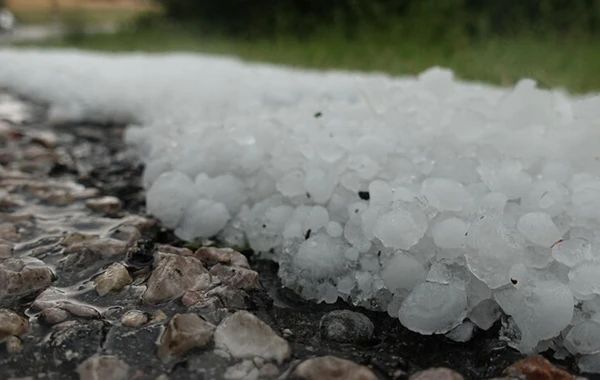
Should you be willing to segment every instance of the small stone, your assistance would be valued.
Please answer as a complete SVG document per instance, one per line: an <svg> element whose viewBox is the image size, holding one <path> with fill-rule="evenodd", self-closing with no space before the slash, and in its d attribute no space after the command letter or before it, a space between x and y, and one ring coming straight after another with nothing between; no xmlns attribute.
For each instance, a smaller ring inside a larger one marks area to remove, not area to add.
<svg viewBox="0 0 600 380"><path fill-rule="evenodd" d="M206 346L211 340L216 327L194 314L176 314L169 322L158 344L158 356L164 362L168 362L172 357L182 355L193 348L201 348Z"/></svg>
<svg viewBox="0 0 600 380"><path fill-rule="evenodd" d="M101 238L97 239L91 239L72 244L66 247L64 251L65 254L72 253L78 253L82 251L87 250L102 258L114 258L123 255L126 251L127 247L127 243L122 241L110 238Z"/></svg>
<svg viewBox="0 0 600 380"><path fill-rule="evenodd" d="M126 252L126 265L130 268L139 270L140 269L144 269L150 267L153 263L155 255L155 244L150 240L142 239L138 239L129 246Z"/></svg>
<svg viewBox="0 0 600 380"><path fill-rule="evenodd" d="M142 238L142 235L140 231L137 227L130 225L121 225L110 231L109 238L114 239L129 243L132 243Z"/></svg>
<svg viewBox="0 0 600 380"><path fill-rule="evenodd" d="M167 316L162 310L158 310L153 313L151 318L150 323L154 324L157 323L161 323L166 320L167 320L168 317Z"/></svg>
<svg viewBox="0 0 600 380"><path fill-rule="evenodd" d="M186 290L200 290L208 288L211 283L211 276L203 266L200 260L189 256L182 256L157 252L154 256L154 269L148 281L146 290L142 298L145 304L155 304L181 297Z"/></svg>
<svg viewBox="0 0 600 380"><path fill-rule="evenodd" d="M532 356L514 363L505 369L503 373L505 375L519 378L524 377L528 380L574 380L574 376L563 370L556 367L545 358L537 354L536 356Z"/></svg>
<svg viewBox="0 0 600 380"><path fill-rule="evenodd" d="M286 328L282 330L282 335L286 338L288 338L294 335L292 331L290 329Z"/></svg>
<svg viewBox="0 0 600 380"><path fill-rule="evenodd" d="M79 232L72 232L68 234L62 239L62 240L60 244L66 247L69 247L75 244L77 244L94 239L96 239L99 237L97 235L81 233Z"/></svg>
<svg viewBox="0 0 600 380"><path fill-rule="evenodd" d="M212 266L216 264L221 264L228 265L250 269L250 267L247 258L239 252L230 248L202 247L195 251L194 256L201 260L206 266Z"/></svg>
<svg viewBox="0 0 600 380"><path fill-rule="evenodd" d="M377 380L377 378L369 368L359 365L351 361L332 356L324 356L309 359L304 361L297 366L291 374L290 379L315 380Z"/></svg>
<svg viewBox="0 0 600 380"><path fill-rule="evenodd" d="M147 314L139 310L129 310L122 316L121 321L122 324L129 327L138 327L148 322L148 318Z"/></svg>
<svg viewBox="0 0 600 380"><path fill-rule="evenodd" d="M121 290L125 286L132 283L132 279L125 266L119 263L113 263L100 275L94 280L96 290L100 296L103 296L110 292L115 292Z"/></svg>
<svg viewBox="0 0 600 380"><path fill-rule="evenodd" d="M24 318L12 311L7 309L0 309L0 337L11 336L19 336L25 334L29 329L29 322Z"/></svg>
<svg viewBox="0 0 600 380"><path fill-rule="evenodd" d="M98 380L102 379L121 380L128 380L130 377L130 366L115 356L103 355L96 354L83 362L76 368L79 375L80 380Z"/></svg>
<svg viewBox="0 0 600 380"><path fill-rule="evenodd" d="M246 308L246 299L248 296L246 292L240 289L237 289L227 285L220 285L206 291L204 295L208 298L215 297L219 299L225 308L238 309L238 310Z"/></svg>
<svg viewBox="0 0 600 380"><path fill-rule="evenodd" d="M194 254L193 253L190 249L182 247L175 247L170 245L162 244L158 244L160 245L156 245L156 249L161 252L185 256L191 256Z"/></svg>
<svg viewBox="0 0 600 380"><path fill-rule="evenodd" d="M11 258L5 260L0 263L0 302L4 298L19 297L23 297L46 288L50 285L54 277L52 272L42 261L32 258L21 259Z"/></svg>
<svg viewBox="0 0 600 380"><path fill-rule="evenodd" d="M275 379L279 374L279 370L277 366L275 364L271 363L267 363L261 367L259 371L259 379Z"/></svg>
<svg viewBox="0 0 600 380"><path fill-rule="evenodd" d="M249 290L256 290L261 288L258 280L259 276L257 272L250 269L239 267L226 266L221 264L216 264L211 268L210 273L213 276L217 278L224 283L234 288Z"/></svg>
<svg viewBox="0 0 600 380"><path fill-rule="evenodd" d="M13 223L10 223L6 222L4 223L0 223L0 238L4 240L11 241L18 241L20 235L17 230L17 229Z"/></svg>
<svg viewBox="0 0 600 380"><path fill-rule="evenodd" d="M227 308L225 308L222 302L219 298L215 297L209 297L203 299L189 307L189 311L193 312L200 315L207 321L216 325L231 314Z"/></svg>
<svg viewBox="0 0 600 380"><path fill-rule="evenodd" d="M17 337L14 336L10 336L5 339L5 344L7 352L12 355L18 353L22 351L23 347L21 340Z"/></svg>
<svg viewBox="0 0 600 380"><path fill-rule="evenodd" d="M373 339L374 326L370 319L363 314L347 310L335 310L323 316L320 323L321 337L325 339L333 341L349 343L354 342L364 342Z"/></svg>
<svg viewBox="0 0 600 380"><path fill-rule="evenodd" d="M67 294L56 288L52 287L43 291L32 303L32 308L42 310L42 311L49 308L60 308L76 316L84 318L100 318L100 312L93 307L85 304L69 300Z"/></svg>
<svg viewBox="0 0 600 380"><path fill-rule="evenodd" d="M53 325L63 322L68 318L69 314L68 312L60 308L56 307L51 307L43 310L40 314L43 321L48 324Z"/></svg>
<svg viewBox="0 0 600 380"><path fill-rule="evenodd" d="M13 246L11 243L5 242L1 242L0 245L0 259L6 259L11 257L12 255Z"/></svg>
<svg viewBox="0 0 600 380"><path fill-rule="evenodd" d="M92 199L88 199L85 203L86 207L96 212L102 213L106 215L115 215L121 210L122 206L122 202L118 198L111 196L104 196L104 197Z"/></svg>
<svg viewBox="0 0 600 380"><path fill-rule="evenodd" d="M252 314L246 311L238 311L221 322L215 331L215 346L228 352L234 357L240 359L248 359L257 356L261 357L266 360L275 360L280 364L291 355L291 349L288 343L282 338L277 335L268 325Z"/></svg>
<svg viewBox="0 0 600 380"><path fill-rule="evenodd" d="M410 377L409 380L464 380L463 376L455 371L447 368L431 368L426 370L418 372Z"/></svg>

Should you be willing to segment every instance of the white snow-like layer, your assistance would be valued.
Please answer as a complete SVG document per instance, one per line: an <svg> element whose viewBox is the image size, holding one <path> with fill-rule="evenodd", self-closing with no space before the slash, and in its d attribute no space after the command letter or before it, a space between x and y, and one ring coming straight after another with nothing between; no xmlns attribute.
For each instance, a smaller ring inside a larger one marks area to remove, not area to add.
<svg viewBox="0 0 600 380"><path fill-rule="evenodd" d="M137 148L147 167L144 176L149 211L186 239L216 235L230 244L246 245L279 261L282 281L306 298L334 302L339 296L369 308L386 310L409 328L424 334L446 333L458 340L468 339L474 326L487 329L505 312L503 337L524 353L553 346L557 351L588 355L584 361L586 367L599 355L600 289L600 96L572 97L560 91L539 90L532 80L523 80L510 90L456 81L449 70L433 68L416 77L394 78L382 75L335 72L309 72L199 55L103 55L67 51L1 50L0 55L0 86L51 105L51 117L56 120L72 119L114 120L137 123L128 129L127 140Z"/></svg>

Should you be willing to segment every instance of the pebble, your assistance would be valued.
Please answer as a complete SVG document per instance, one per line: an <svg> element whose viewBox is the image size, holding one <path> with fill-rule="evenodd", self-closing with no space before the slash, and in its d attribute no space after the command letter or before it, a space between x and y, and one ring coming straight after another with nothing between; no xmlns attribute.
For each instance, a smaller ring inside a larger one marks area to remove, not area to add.
<svg viewBox="0 0 600 380"><path fill-rule="evenodd" d="M157 252L154 256L154 263L155 267L147 283L147 289L142 297L145 304L155 304L181 297L186 290L199 290L208 288L211 283L211 277L202 264L200 260L190 256L182 256Z"/></svg>
<svg viewBox="0 0 600 380"><path fill-rule="evenodd" d="M126 326L131 327L138 327L142 325L147 323L149 319L147 314L139 310L130 310L125 313L121 318L121 323Z"/></svg>
<svg viewBox="0 0 600 380"><path fill-rule="evenodd" d="M111 196L105 196L100 198L88 199L85 203L86 207L87 207L93 211L105 214L111 216L118 214L122 207L122 202L118 198Z"/></svg>
<svg viewBox="0 0 600 380"><path fill-rule="evenodd" d="M368 317L361 313L355 312L348 310L335 310L324 315L321 320L320 325L321 335L323 339L346 343L370 341L373 338L374 326Z"/></svg>
<svg viewBox="0 0 600 380"><path fill-rule="evenodd" d="M70 247L70 246L94 239L96 239L99 237L96 235L77 232L71 232L64 237L60 243L62 245L66 247Z"/></svg>
<svg viewBox="0 0 600 380"><path fill-rule="evenodd" d="M351 361L333 356L323 356L309 359L304 361L297 366L291 374L290 379L315 380L377 380L377 378L370 369L355 363Z"/></svg>
<svg viewBox="0 0 600 380"><path fill-rule="evenodd" d="M214 297L218 298L222 303L225 307L239 310L246 308L246 301L245 301L248 296L246 292L240 289L237 289L227 285L221 285L213 288L205 292L205 297L209 298Z"/></svg>
<svg viewBox="0 0 600 380"><path fill-rule="evenodd" d="M18 353L22 351L23 347L21 340L17 337L13 336L10 336L5 339L5 344L8 355L9 354L13 355Z"/></svg>
<svg viewBox="0 0 600 380"><path fill-rule="evenodd" d="M275 379L279 374L279 370L277 366L272 363L266 363L260 368L259 373L259 379Z"/></svg>
<svg viewBox="0 0 600 380"><path fill-rule="evenodd" d="M249 359L258 356L266 360L275 360L280 364L285 360L290 357L291 353L290 345L282 338L277 335L268 325L252 314L246 311L238 311L224 320L217 326L215 332L215 346L228 352L234 357L240 359Z"/></svg>
<svg viewBox="0 0 600 380"><path fill-rule="evenodd" d="M96 290L100 296L103 296L110 292L115 292L120 290L124 287L132 282L132 279L125 266L119 263L113 263L101 274L94 280Z"/></svg>
<svg viewBox="0 0 600 380"><path fill-rule="evenodd" d="M209 297L201 300L191 305L188 310L195 313L200 315L206 320L216 325L231 314L218 297Z"/></svg>
<svg viewBox="0 0 600 380"><path fill-rule="evenodd" d="M53 279L53 273L42 261L32 258L23 259L12 258L4 260L0 264L0 301L6 297L22 297L46 288L50 285Z"/></svg>
<svg viewBox="0 0 600 380"><path fill-rule="evenodd" d="M99 238L97 239L91 239L71 244L65 248L64 252L65 254L72 253L78 253L85 250L89 250L96 255L103 258L114 258L123 255L126 251L127 247L127 243L116 239L108 238Z"/></svg>
<svg viewBox="0 0 600 380"><path fill-rule="evenodd" d="M49 308L60 308L76 316L84 318L100 318L100 312L93 307L85 304L69 300L68 295L59 289L52 287L45 290L33 301L32 306L34 308L42 311Z"/></svg>
<svg viewBox="0 0 600 380"><path fill-rule="evenodd" d="M68 318L69 314L68 312L60 308L56 307L50 307L43 310L40 314L43 321L48 324L53 325L63 322Z"/></svg>
<svg viewBox="0 0 600 380"><path fill-rule="evenodd" d="M167 320L168 317L167 316L162 310L158 310L153 313L151 318L150 323L154 324L157 323L161 323L166 320Z"/></svg>
<svg viewBox="0 0 600 380"><path fill-rule="evenodd" d="M145 269L151 266L153 263L155 255L155 244L150 240L143 239L139 239L132 244L126 251L126 264L128 268L137 270L141 269Z"/></svg>
<svg viewBox="0 0 600 380"><path fill-rule="evenodd" d="M259 278L259 274L255 271L245 268L228 266L220 264L215 264L210 270L210 274L231 287L246 290L256 290L260 289Z"/></svg>
<svg viewBox="0 0 600 380"><path fill-rule="evenodd" d="M230 248L202 247L194 252L194 256L201 260L206 266L212 266L217 264L221 264L250 269L250 267L246 256L237 251Z"/></svg>
<svg viewBox="0 0 600 380"><path fill-rule="evenodd" d="M24 318L12 311L7 309L0 309L0 338L6 336L19 336L25 334L29 329L29 322Z"/></svg>
<svg viewBox="0 0 600 380"><path fill-rule="evenodd" d="M11 241L16 241L19 239L20 235L17 230L17 229L13 223L10 223L6 222L4 223L0 223L0 238L4 240Z"/></svg>
<svg viewBox="0 0 600 380"><path fill-rule="evenodd" d="M134 242L142 238L142 235L140 231L137 227L130 225L121 225L110 231L110 238L130 243Z"/></svg>
<svg viewBox="0 0 600 380"><path fill-rule="evenodd" d="M555 366L542 356L538 355L535 355L516 362L510 366L506 368L503 374L509 376L520 378L524 378L528 380L574 380L574 376L565 371Z"/></svg>
<svg viewBox="0 0 600 380"><path fill-rule="evenodd" d="M158 344L158 356L164 362L168 362L175 356L179 356L184 354L191 349L205 347L211 340L215 330L215 326L203 320L195 314L176 314L169 322Z"/></svg>
<svg viewBox="0 0 600 380"><path fill-rule="evenodd" d="M409 380L464 380L463 376L455 371L448 368L431 368L426 370L418 372L410 377Z"/></svg>
<svg viewBox="0 0 600 380"><path fill-rule="evenodd" d="M13 245L11 243L5 242L0 242L0 259L4 259L9 258L12 256Z"/></svg>
<svg viewBox="0 0 600 380"><path fill-rule="evenodd" d="M103 355L96 354L84 361L77 367L77 371L80 380L99 380L103 379L120 380L128 380L130 377L130 366L115 356Z"/></svg>
<svg viewBox="0 0 600 380"><path fill-rule="evenodd" d="M193 253L190 249L182 247L175 247L170 245L162 244L158 244L157 246L156 244L156 249L161 252L166 253L175 254L185 256L191 256L194 254Z"/></svg>

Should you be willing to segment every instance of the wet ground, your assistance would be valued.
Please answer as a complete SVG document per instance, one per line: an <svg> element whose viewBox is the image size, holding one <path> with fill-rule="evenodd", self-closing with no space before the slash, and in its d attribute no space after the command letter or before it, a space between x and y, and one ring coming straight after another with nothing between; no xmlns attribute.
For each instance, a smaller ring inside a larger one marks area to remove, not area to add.
<svg viewBox="0 0 600 380"><path fill-rule="evenodd" d="M308 358L332 355L366 367L364 379L407 379L416 372L432 367L449 367L468 379L486 379L501 376L506 367L525 357L497 339L500 322L488 331L479 331L469 343L456 343L442 336L423 336L410 332L388 315L357 308L342 302L331 305L308 303L280 285L276 263L256 259L247 251L248 260L230 251L185 249L186 244L144 213L144 194L140 183L142 166L122 142L123 125L50 125L45 108L0 92L0 340L0 378L89 379L93 378L136 379L226 379L288 378L291 373L303 378L351 378L361 366L338 371L338 377L311 377L295 366ZM357 313L341 321L344 334L335 341L323 331L322 317L341 318L329 313L339 309L359 312L372 322L373 332L361 333ZM573 359L557 363L548 352L546 357L572 373L577 373ZM525 377L529 379L568 379L557 377ZM312 366L323 376L324 369Z"/></svg>

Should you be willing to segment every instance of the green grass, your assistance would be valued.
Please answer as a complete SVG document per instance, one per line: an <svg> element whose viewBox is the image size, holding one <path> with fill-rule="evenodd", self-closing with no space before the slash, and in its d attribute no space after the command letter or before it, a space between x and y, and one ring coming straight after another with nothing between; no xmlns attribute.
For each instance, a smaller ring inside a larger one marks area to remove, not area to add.
<svg viewBox="0 0 600 380"><path fill-rule="evenodd" d="M273 40L246 41L239 39L212 37L203 37L186 29L161 27L151 30L122 32L112 35L96 35L70 42L58 40L46 41L41 46L75 47L83 49L115 52L132 51L164 52L173 51L188 51L237 56L247 60L269 62L309 68L328 69L342 69L383 72L402 75L418 73L434 65L451 68L461 78L505 85L509 85L524 77L534 78L544 87L561 87L573 92L588 92L600 90L600 50L597 42L590 38L571 39L565 38L544 39L527 36L490 39L476 43L463 41L447 43L421 41L417 38L391 38L380 33L366 34L352 42L332 35L323 35L303 41L290 38L280 38Z"/></svg>

